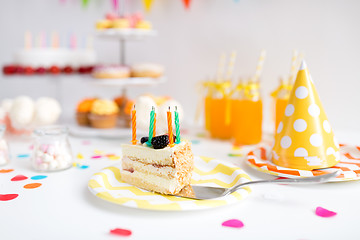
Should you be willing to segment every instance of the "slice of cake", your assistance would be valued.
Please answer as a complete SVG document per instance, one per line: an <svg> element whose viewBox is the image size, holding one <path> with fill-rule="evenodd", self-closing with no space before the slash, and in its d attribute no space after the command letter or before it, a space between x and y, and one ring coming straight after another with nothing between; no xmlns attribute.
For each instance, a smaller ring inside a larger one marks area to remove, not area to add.
<svg viewBox="0 0 360 240"><path fill-rule="evenodd" d="M177 193L186 186L190 185L194 162L194 157L191 148L191 143L185 140L177 144L169 145L169 139L167 135L163 135L152 138L152 143L156 142L163 143L163 146L153 145L149 147L146 143L147 139L140 141L144 143L135 145L127 144L122 145L122 162L121 179L128 183L147 190L165 194L175 194Z"/></svg>

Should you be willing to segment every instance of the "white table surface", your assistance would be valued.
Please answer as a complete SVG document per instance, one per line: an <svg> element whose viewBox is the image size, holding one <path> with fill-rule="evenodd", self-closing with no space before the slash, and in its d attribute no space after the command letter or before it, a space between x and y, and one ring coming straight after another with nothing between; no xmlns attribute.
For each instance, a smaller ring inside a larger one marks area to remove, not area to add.
<svg viewBox="0 0 360 240"><path fill-rule="evenodd" d="M46 179L36 181L44 184L36 189L23 189L24 184L35 181L29 180L14 182L9 180L18 173L29 177L40 174L31 169L29 159L15 157L19 154L30 153L29 147L31 143L27 141L14 140L10 142L13 162L2 168L14 168L14 172L0 174L0 194L11 193L19 193L19 198L5 202L0 202L0 240L21 239L139 239L354 239L359 238L360 210L360 181L333 183L318 185L295 186L277 185L256 185L252 187L252 193L245 199L236 204L207 210L179 212L162 212L127 208L104 201L91 194L87 188L87 184L92 175L104 167L116 164L118 161L90 159L95 149L120 155L121 151L120 144L129 140L111 140L90 139L91 145L82 145L83 139L71 138L74 155L81 152L86 158L83 163L89 165L88 169L73 168L62 172L46 173ZM192 145L194 154L218 158L240 166L254 179L273 179L274 177L251 169L238 157L227 157L231 150L231 143L224 141L218 141L192 137L188 139L198 139L200 143ZM337 132L340 142L360 145L360 134ZM322 218L315 215L314 210L318 205L338 213L334 218ZM240 229L222 227L221 222L234 218L241 220L245 226ZM132 237L122 237L110 235L109 230L115 228L124 228L132 231Z"/></svg>

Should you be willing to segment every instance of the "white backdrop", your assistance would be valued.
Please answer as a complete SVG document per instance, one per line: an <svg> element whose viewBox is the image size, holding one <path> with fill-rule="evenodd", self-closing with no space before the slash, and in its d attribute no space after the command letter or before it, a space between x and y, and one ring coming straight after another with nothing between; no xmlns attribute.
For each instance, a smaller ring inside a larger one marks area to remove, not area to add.
<svg viewBox="0 0 360 240"><path fill-rule="evenodd" d="M303 52L329 118L335 130L359 131L360 113L357 106L360 102L360 73L358 69L360 62L360 30L358 26L360 19L360 2L355 0L332 1L328 0L319 1L305 0L301 1L279 0L241 0L237 3L231 0L194 0L190 11L185 11L180 0L155 0L151 12L145 15L158 31L160 36L141 42L129 43L127 51L128 62L152 61L162 63L166 66L168 82L160 86L129 90L132 96L145 92L170 95L181 101L185 108L187 120L193 121L197 98L195 88L196 82L207 76L215 74L219 53L226 50L229 54L232 49L238 50L238 60L236 66L236 76L246 76L253 75L259 53L262 48L268 50L262 79L263 95L266 103L264 111L266 126L270 119L270 99L269 94L277 85L279 76L289 72L292 49L296 48ZM0 65L11 62L14 51L23 47L23 35L26 30L37 33L43 30L49 33L54 30L58 31L62 37L66 37L71 31L82 37L94 32L94 22L111 9L110 0L91 0L87 9L82 9L80 1L66 0L66 4L60 4L60 0L25 0L9 1L1 0L0 17ZM56 78L45 79L27 78L26 81L16 78L5 78L1 75L0 84L0 98L9 97L25 94L36 97L45 95L56 96ZM112 89L98 89L80 84L73 78L63 83L61 94L66 114L71 115L78 100L85 96L95 95L106 97L114 97L120 90ZM100 60L110 63L119 61L119 44L113 41L96 39L95 46ZM127 0L129 9L134 10L142 9L141 0Z"/></svg>

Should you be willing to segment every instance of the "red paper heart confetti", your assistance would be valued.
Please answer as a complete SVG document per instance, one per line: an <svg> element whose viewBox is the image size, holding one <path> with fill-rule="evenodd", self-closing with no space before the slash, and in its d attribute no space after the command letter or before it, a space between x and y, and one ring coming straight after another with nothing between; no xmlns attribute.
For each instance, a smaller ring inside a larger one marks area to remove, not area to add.
<svg viewBox="0 0 360 240"><path fill-rule="evenodd" d="M91 157L93 159L103 158L102 157L101 155L96 155Z"/></svg>
<svg viewBox="0 0 360 240"><path fill-rule="evenodd" d="M0 201L7 201L12 200L18 197L18 194L0 194Z"/></svg>
<svg viewBox="0 0 360 240"><path fill-rule="evenodd" d="M29 178L23 175L18 175L14 177L10 180L13 181L20 181L28 179Z"/></svg>
<svg viewBox="0 0 360 240"><path fill-rule="evenodd" d="M24 185L24 188L27 189L32 189L40 187L42 184L40 183L32 183Z"/></svg>
<svg viewBox="0 0 360 240"><path fill-rule="evenodd" d="M332 217L336 215L337 215L337 213L326 209L321 207L317 207L315 212L317 216L323 217L325 218Z"/></svg>
<svg viewBox="0 0 360 240"><path fill-rule="evenodd" d="M0 173L8 173L14 171L14 169L0 169Z"/></svg>
<svg viewBox="0 0 360 240"><path fill-rule="evenodd" d="M120 236L129 236L133 233L130 230L118 228L116 228L111 230L110 229L110 234L112 234Z"/></svg>
<svg viewBox="0 0 360 240"><path fill-rule="evenodd" d="M234 228L240 228L244 227L244 226L243 222L237 219L232 219L228 220L222 223L222 226Z"/></svg>
<svg viewBox="0 0 360 240"><path fill-rule="evenodd" d="M290 178L284 177L279 177L274 179L275 180L288 179Z"/></svg>

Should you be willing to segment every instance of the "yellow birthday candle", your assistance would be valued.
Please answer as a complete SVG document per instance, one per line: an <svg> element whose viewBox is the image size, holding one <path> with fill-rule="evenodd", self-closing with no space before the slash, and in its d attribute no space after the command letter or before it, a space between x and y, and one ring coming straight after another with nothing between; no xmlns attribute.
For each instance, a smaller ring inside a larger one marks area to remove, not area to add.
<svg viewBox="0 0 360 240"><path fill-rule="evenodd" d="M274 145L272 153L272 161L279 166L303 170L309 170L332 167L338 163L340 158L339 147L330 124L328 120L308 70L303 60L299 70L283 117L277 128Z"/></svg>

